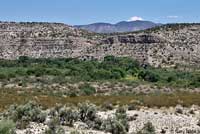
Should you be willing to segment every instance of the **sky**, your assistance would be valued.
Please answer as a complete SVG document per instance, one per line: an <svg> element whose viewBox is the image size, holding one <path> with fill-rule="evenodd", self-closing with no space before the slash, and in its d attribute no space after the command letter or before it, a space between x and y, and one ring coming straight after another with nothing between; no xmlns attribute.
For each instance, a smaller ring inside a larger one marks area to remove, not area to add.
<svg viewBox="0 0 200 134"><path fill-rule="evenodd" d="M178 23L189 22L191 23L196 22L200 22L200 0L0 0L0 21L34 22L59 22L68 24L73 25L88 24L98 22L116 23L120 21L147 20L159 23Z"/></svg>

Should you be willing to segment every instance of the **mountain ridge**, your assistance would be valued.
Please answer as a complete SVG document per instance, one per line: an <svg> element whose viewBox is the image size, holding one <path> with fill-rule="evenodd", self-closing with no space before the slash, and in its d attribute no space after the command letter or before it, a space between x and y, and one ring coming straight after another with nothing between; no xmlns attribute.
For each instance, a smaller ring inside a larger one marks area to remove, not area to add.
<svg viewBox="0 0 200 134"><path fill-rule="evenodd" d="M162 25L163 24L157 23L156 23L149 21L123 21L119 22L115 24L101 22L89 24L87 25L77 25L73 26L75 27L86 30L93 32L100 33L110 33L123 32L127 32L143 30L151 28Z"/></svg>

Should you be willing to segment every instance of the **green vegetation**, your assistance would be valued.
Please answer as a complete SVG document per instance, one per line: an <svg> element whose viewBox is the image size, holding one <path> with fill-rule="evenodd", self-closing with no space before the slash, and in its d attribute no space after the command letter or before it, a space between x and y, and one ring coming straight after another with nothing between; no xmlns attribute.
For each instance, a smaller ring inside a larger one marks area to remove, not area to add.
<svg viewBox="0 0 200 134"><path fill-rule="evenodd" d="M129 126L127 118L128 118L126 113L126 109L124 107L120 107L116 110L115 114L116 118L124 127L125 131L129 132L127 131L129 131Z"/></svg>
<svg viewBox="0 0 200 134"><path fill-rule="evenodd" d="M200 73L198 70L194 71L183 71L170 68L171 69L154 68L150 66L143 67L136 61L127 57L122 58L110 56L106 56L102 62L96 60L86 61L75 59L67 59L63 58L53 59L35 59L27 57L21 57L17 60L0 60L0 81L9 83L15 81L19 82L17 86L24 86L31 77L36 83L47 84L59 83L57 85L62 85L64 83L69 83L66 90L48 89L49 88L39 89L26 88L26 90L22 88L15 89L9 88L2 88L0 91L0 112L9 109L2 114L3 121L0 121L0 133L8 134L16 128L21 129L26 128L29 123L32 122L44 123L47 115L51 118L48 124L48 129L44 132L47 134L62 134L64 131L61 126L66 126L73 127L74 122L80 121L85 123L90 128L97 130L102 130L116 134L126 134L129 129L129 125L125 108L118 108L113 117L102 121L97 115L98 106L106 110L111 110L118 106L122 106L126 105L129 110L134 109L140 106L155 107L165 107L175 106L180 103L183 106L200 105L200 94L198 93L174 91L173 93L163 93L158 91L147 94L141 93L126 92L123 90L120 92L112 90L113 85L117 84L119 88L123 89L123 84L135 86L136 85L146 84L150 86L162 87L185 88L193 88L200 87ZM111 89L114 94L102 95L101 93L95 84L100 84L102 83ZM155 129L151 123L147 123L139 133L144 134L155 134ZM41 108L52 108L48 113ZM176 113L182 113L181 109L177 109ZM77 88L72 86L75 82Z"/></svg>
<svg viewBox="0 0 200 134"><path fill-rule="evenodd" d="M102 126L102 130L105 130L103 131L109 132L113 134L126 134L127 133L123 125L115 118L109 118L103 122Z"/></svg>
<svg viewBox="0 0 200 134"><path fill-rule="evenodd" d="M15 129L15 123L17 124L16 128L21 129L26 129L28 124L31 122L40 123L44 123L44 120L48 121L46 123L48 127L45 131L45 134L62 134L66 133L62 126L66 126L73 127L74 123L78 121L81 122L85 123L86 127L89 129L100 130L110 132L114 134L125 134L128 132L129 128L127 117L126 110L125 108L118 108L113 118L105 119L100 118L97 114L97 106L87 101L88 102L80 103L76 106L57 105L49 110L45 111L40 110L41 107L34 102L29 102L25 104L16 106L11 106L7 111L3 112L1 116L0 117L4 119L3 121L0 121L0 133L5 134L11 134ZM46 112L48 116L43 116L41 121L41 118L37 118L43 113L41 112ZM20 123L20 128L19 126Z"/></svg>
<svg viewBox="0 0 200 134"><path fill-rule="evenodd" d="M14 105L10 106L10 107L7 112L4 113L3 117L10 120L14 121L16 123L16 127L22 129L26 128L29 123L29 122L34 121L32 122L37 122L41 123L45 121L46 117L45 113L43 113L39 106L34 102L30 102L24 105L20 105L18 106Z"/></svg>
<svg viewBox="0 0 200 134"><path fill-rule="evenodd" d="M110 116L108 119L104 120L102 124L101 129L107 132L109 132L113 134L126 134L129 130L129 126L127 118L126 109L122 107L120 107L116 110L115 115L115 116L111 118Z"/></svg>
<svg viewBox="0 0 200 134"><path fill-rule="evenodd" d="M145 84L149 86L164 87L170 87L178 89L181 88L193 88L200 87L200 73L198 70L194 71L183 71L170 68L171 69L154 68L150 66L143 67L136 61L127 57L122 58L110 56L106 56L103 61L99 61L93 60L89 61L85 61L74 59L59 58L55 59L35 59L27 57L21 57L17 60L0 60L0 81L3 83L12 83L13 81L17 81L19 86L24 86L31 79L36 83L45 84L49 85L55 83L57 83L61 85L67 83L76 83L77 87L76 89L72 86L67 86L68 90L61 90L45 88L39 89L30 89L24 90L23 88L15 89L2 88L0 91L0 111L4 110L14 103L17 104L23 104L28 101L33 100L37 102L46 108L52 107L59 103L64 105L68 103L75 105L81 102L88 100L97 105L101 105L106 109L112 109L116 105L132 105L133 102L139 102L136 104L151 107L158 106L156 107L167 106L175 106L180 103L184 106L189 106L193 104L200 105L200 94L196 93L182 92L175 92L170 94L158 92L149 94L135 94L132 92L120 91L112 89L113 85L118 83L118 87L124 89L122 84L135 86ZM91 82L99 84L107 82L109 87L113 93L106 96L102 96L101 91L91 84ZM25 117L17 117L22 121L17 124L26 124ZM14 111L23 113L23 107L20 112L15 106ZM75 111L66 110L63 114L74 112ZM67 123L71 125L71 121L66 118ZM68 114L74 118L77 116ZM31 118L26 120L35 120Z"/></svg>
<svg viewBox="0 0 200 134"><path fill-rule="evenodd" d="M65 133L64 129L60 127L60 123L58 119L59 118L54 117L48 122L47 126L48 124L48 129L46 129L44 134L65 134Z"/></svg>
<svg viewBox="0 0 200 134"><path fill-rule="evenodd" d="M14 134L15 127L15 123L13 121L7 120L4 120L0 121L0 134Z"/></svg>
<svg viewBox="0 0 200 134"><path fill-rule="evenodd" d="M175 69L167 69L155 68L148 66L144 68L140 66L138 62L132 59L126 57L122 58L110 56L105 57L103 61L101 62L94 60L88 61L84 61L76 59L56 58L58 59L35 59L23 56L16 60L0 60L0 81L4 81L12 79L25 79L30 76L41 77L46 76L50 76L54 77L53 82L63 83L68 82L74 82L83 81L87 82L96 81L129 81L136 82L134 81L140 82L145 81L152 84L160 86L169 86L181 88L193 88L200 87L200 71L196 70L197 71L183 71ZM94 89L88 85L84 85L86 86L81 87L82 93L86 95L90 95L95 93Z"/></svg>
<svg viewBox="0 0 200 134"><path fill-rule="evenodd" d="M85 81L104 80L115 79L119 79L124 78L127 74L134 73L135 73L135 71L139 66L137 62L128 58L116 58L112 56L107 56L103 62L93 61L83 61L76 59L34 59L26 57L21 57L17 60L1 60L0 63L0 79L5 79L14 78L20 76L34 76L38 77L46 75L55 76L70 77L74 80Z"/></svg>
<svg viewBox="0 0 200 134"><path fill-rule="evenodd" d="M79 87L81 91L83 94L84 95L91 95L96 93L96 89L94 87L90 86L91 85L87 83L83 85L82 85Z"/></svg>
<svg viewBox="0 0 200 134"><path fill-rule="evenodd" d="M146 122L148 123L144 124L144 128L143 126L142 130L141 130L136 134L156 134L155 129L155 128L151 122Z"/></svg>

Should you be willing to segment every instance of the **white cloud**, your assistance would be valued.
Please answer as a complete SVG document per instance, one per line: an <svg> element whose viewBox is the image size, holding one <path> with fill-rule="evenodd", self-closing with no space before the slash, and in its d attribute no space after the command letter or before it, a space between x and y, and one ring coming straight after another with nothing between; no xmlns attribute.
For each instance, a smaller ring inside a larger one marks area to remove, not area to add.
<svg viewBox="0 0 200 134"><path fill-rule="evenodd" d="M176 19L180 17L178 16L172 15L174 16L167 16L167 18L172 19Z"/></svg>
<svg viewBox="0 0 200 134"><path fill-rule="evenodd" d="M144 19L142 17L134 16L132 17L127 21L138 21L139 20L140 21Z"/></svg>

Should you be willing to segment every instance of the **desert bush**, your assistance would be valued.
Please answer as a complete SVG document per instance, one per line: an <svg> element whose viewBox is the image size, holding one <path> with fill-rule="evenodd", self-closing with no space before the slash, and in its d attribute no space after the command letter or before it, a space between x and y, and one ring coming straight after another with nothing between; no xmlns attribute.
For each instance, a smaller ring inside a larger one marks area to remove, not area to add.
<svg viewBox="0 0 200 134"><path fill-rule="evenodd" d="M87 120L93 121L96 117L97 110L95 105L88 102L84 102L86 103L80 103L78 104L78 108L80 120L84 122L89 121Z"/></svg>
<svg viewBox="0 0 200 134"><path fill-rule="evenodd" d="M76 89L70 89L67 93L68 96L71 97L77 97L79 93L80 92L76 91Z"/></svg>
<svg viewBox="0 0 200 134"><path fill-rule="evenodd" d="M39 77L47 74L47 69L42 67L34 67L36 68L32 68L28 69L26 73L28 73L26 74L30 76L31 75L36 75L34 76Z"/></svg>
<svg viewBox="0 0 200 134"><path fill-rule="evenodd" d="M82 134L82 133L76 130L75 130L71 132L69 133L71 134Z"/></svg>
<svg viewBox="0 0 200 134"><path fill-rule="evenodd" d="M87 127L95 129L99 130L102 124L102 120L98 117L96 113L97 113L97 109L95 105L88 102L84 102L86 103L82 103L78 104L79 118L82 122L84 122L89 126Z"/></svg>
<svg viewBox="0 0 200 134"><path fill-rule="evenodd" d="M65 134L65 133L64 129L60 127L59 117L58 119L58 117L54 117L46 124L48 125L48 129L45 130L45 134Z"/></svg>
<svg viewBox="0 0 200 134"><path fill-rule="evenodd" d="M190 86L194 87L198 88L196 87L200 87L200 75L196 73L193 77L191 83L190 81Z"/></svg>
<svg viewBox="0 0 200 134"><path fill-rule="evenodd" d="M114 79L120 79L125 77L126 75L126 73L123 69L119 68L113 68L111 71L112 75L111 73L111 78Z"/></svg>
<svg viewBox="0 0 200 134"><path fill-rule="evenodd" d="M23 68L18 68L15 72L16 75L19 76L26 76L27 73L26 70L22 69Z"/></svg>
<svg viewBox="0 0 200 134"><path fill-rule="evenodd" d="M109 102L106 102L102 104L101 107L103 110L113 110L114 108L113 104Z"/></svg>
<svg viewBox="0 0 200 134"><path fill-rule="evenodd" d="M73 123L78 120L79 116L78 111L77 110L70 107L69 107L63 106L65 107L60 108L58 112L58 114L61 125L64 125L73 126Z"/></svg>
<svg viewBox="0 0 200 134"><path fill-rule="evenodd" d="M102 69L98 69L94 71L91 77L95 80L107 80L112 79L112 73L108 70Z"/></svg>
<svg viewBox="0 0 200 134"><path fill-rule="evenodd" d="M155 128L151 122L146 122L148 123L144 124L144 128L143 126L142 130L141 130L136 134L156 134L155 129Z"/></svg>
<svg viewBox="0 0 200 134"><path fill-rule="evenodd" d="M151 71L147 70L148 71L142 71L138 74L139 78L140 78L146 81L151 82L157 82L159 79L159 75L158 75Z"/></svg>
<svg viewBox="0 0 200 134"><path fill-rule="evenodd" d="M177 105L175 108L175 113L179 114L183 114L183 107L181 105Z"/></svg>
<svg viewBox="0 0 200 134"><path fill-rule="evenodd" d="M17 128L24 129L22 128L26 128L26 127L29 123L29 122L33 121L31 122L40 122L40 123L44 122L46 118L46 114L42 112L42 111L37 103L35 102L30 101L30 102L26 103L28 104L23 105L15 106L17 105L12 105L7 112L4 113L5 118L7 118L14 121L15 123L16 121Z"/></svg>
<svg viewBox="0 0 200 134"><path fill-rule="evenodd" d="M31 59L29 57L25 56L20 56L17 61L19 62L17 63L26 63L30 61Z"/></svg>
<svg viewBox="0 0 200 134"><path fill-rule="evenodd" d="M2 73L0 73L0 80L3 80L8 78L8 76L6 74Z"/></svg>
<svg viewBox="0 0 200 134"><path fill-rule="evenodd" d="M4 120L0 121L0 134L14 134L15 132L14 133L15 127L15 123L13 121L7 120Z"/></svg>
<svg viewBox="0 0 200 134"><path fill-rule="evenodd" d="M107 120L103 121L102 125L101 126L101 130L112 133L113 134L126 134L127 133L125 127L122 125L124 124L122 124L115 118L108 118Z"/></svg>
<svg viewBox="0 0 200 134"><path fill-rule="evenodd" d="M126 109L124 107L120 107L116 110L115 114L116 118L124 127L127 132L129 131L129 127L128 120L126 112Z"/></svg>
<svg viewBox="0 0 200 134"><path fill-rule="evenodd" d="M130 103L128 106L128 110L132 111L130 110L136 110L137 108L136 104Z"/></svg>
<svg viewBox="0 0 200 134"><path fill-rule="evenodd" d="M62 75L61 71L57 70L59 69L53 68L55 69L47 69L46 71L46 75L58 76Z"/></svg>
<svg viewBox="0 0 200 134"><path fill-rule="evenodd" d="M58 111L54 108L51 108L49 111L48 116L53 117L57 116L58 115Z"/></svg>
<svg viewBox="0 0 200 134"><path fill-rule="evenodd" d="M94 129L99 130L101 129L101 126L103 122L103 120L98 117L97 117L92 121L91 125L89 122L88 125L89 127Z"/></svg>
<svg viewBox="0 0 200 134"><path fill-rule="evenodd" d="M129 126L127 118L126 109L124 107L120 107L116 110L115 115L115 116L111 118L110 116L107 120L103 121L102 126L101 124L101 129L107 131L105 132L109 132L113 134L126 134L129 130Z"/></svg>
<svg viewBox="0 0 200 134"><path fill-rule="evenodd" d="M84 84L79 87L79 88L83 94L84 95L92 95L96 93L96 89L89 84L87 83Z"/></svg>
<svg viewBox="0 0 200 134"><path fill-rule="evenodd" d="M98 117L96 114L97 110L95 105L88 102L84 102L86 103L79 103L77 108L64 106L58 106L50 110L49 115L51 117L58 117L58 118L60 125L64 125L72 127L74 123L74 122L79 121L85 122L90 128L99 129L100 129L101 124L102 122Z"/></svg>

